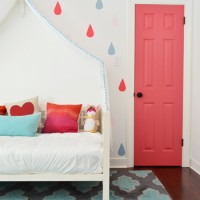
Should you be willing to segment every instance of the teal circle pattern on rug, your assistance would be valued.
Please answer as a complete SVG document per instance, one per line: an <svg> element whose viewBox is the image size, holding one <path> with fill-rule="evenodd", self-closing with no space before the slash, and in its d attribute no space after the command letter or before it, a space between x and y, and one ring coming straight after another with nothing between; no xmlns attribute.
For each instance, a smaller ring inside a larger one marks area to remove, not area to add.
<svg viewBox="0 0 200 200"><path fill-rule="evenodd" d="M91 190L92 190L92 188L97 186L101 183L97 182L72 182L72 184L75 188L76 187L77 190L82 192L85 193Z"/></svg>
<svg viewBox="0 0 200 200"><path fill-rule="evenodd" d="M168 195L164 194L160 194L157 190L154 190L150 188L146 189L148 190L143 191L143 193L141 196L140 195L138 200L171 200Z"/></svg>
<svg viewBox="0 0 200 200"><path fill-rule="evenodd" d="M124 175L119 177L118 176L118 180L112 181L112 184L119 187L121 191L122 190L128 192L130 192L134 190L135 190L136 186L139 186L140 185L139 181L135 180L131 180L133 179L130 177L128 177Z"/></svg>
<svg viewBox="0 0 200 200"><path fill-rule="evenodd" d="M102 200L102 182L92 181L87 182L16 182L0 182L0 200ZM109 200L171 200L171 198L162 184L159 179L155 176L153 172L149 170L137 170L137 171L125 169L114 169L110 171L110 195Z"/></svg>
<svg viewBox="0 0 200 200"><path fill-rule="evenodd" d="M65 191L67 190L61 189L63 190L59 190L53 193L52 195L48 196L45 197L44 200L76 200L76 198L72 196L69 195L69 192Z"/></svg>
<svg viewBox="0 0 200 200"><path fill-rule="evenodd" d="M128 172L135 174L136 176L144 178L148 176L149 172L150 173L152 172L149 170L131 170Z"/></svg>
<svg viewBox="0 0 200 200"><path fill-rule="evenodd" d="M155 179L151 181L156 185L164 187L162 183L160 182L158 178Z"/></svg>
<svg viewBox="0 0 200 200"><path fill-rule="evenodd" d="M2 200L28 200L28 197L24 196L23 196L25 192L19 189L18 190L14 190L5 194L6 195L0 196L0 199Z"/></svg>

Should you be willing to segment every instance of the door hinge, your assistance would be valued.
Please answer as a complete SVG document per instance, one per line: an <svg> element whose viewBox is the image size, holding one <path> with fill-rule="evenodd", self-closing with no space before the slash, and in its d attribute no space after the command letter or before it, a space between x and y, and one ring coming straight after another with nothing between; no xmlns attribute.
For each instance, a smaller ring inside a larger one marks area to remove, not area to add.
<svg viewBox="0 0 200 200"><path fill-rule="evenodd" d="M183 22L185 26L186 23L186 17L184 15Z"/></svg>
<svg viewBox="0 0 200 200"><path fill-rule="evenodd" d="M183 148L184 144L184 139L182 139L181 141L181 145Z"/></svg>

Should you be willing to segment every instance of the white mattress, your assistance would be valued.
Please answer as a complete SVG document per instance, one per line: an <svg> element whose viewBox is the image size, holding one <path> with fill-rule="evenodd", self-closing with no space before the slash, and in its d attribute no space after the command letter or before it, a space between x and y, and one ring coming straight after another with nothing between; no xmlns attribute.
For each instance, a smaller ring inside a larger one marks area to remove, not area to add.
<svg viewBox="0 0 200 200"><path fill-rule="evenodd" d="M97 133L92 133L82 132L84 133L50 134L39 134L35 137L16 137L0 136L0 174L14 174L37 173L57 173L61 174L72 173L102 173L102 146L103 138L101 134Z"/></svg>

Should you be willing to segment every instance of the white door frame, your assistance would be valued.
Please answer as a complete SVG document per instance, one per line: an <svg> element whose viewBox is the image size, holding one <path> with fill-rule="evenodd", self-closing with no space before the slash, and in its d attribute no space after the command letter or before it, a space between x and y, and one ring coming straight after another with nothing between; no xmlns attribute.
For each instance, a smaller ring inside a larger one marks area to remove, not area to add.
<svg viewBox="0 0 200 200"><path fill-rule="evenodd" d="M182 151L182 167L189 167L190 165L190 122L191 116L190 112L191 108L190 109L191 99L191 79L192 57L192 10L193 0L130 0L128 4L128 14L127 18L128 22L128 35L127 40L128 63L129 69L128 73L129 75L128 80L129 88L127 92L127 120L128 118L127 125L127 166L131 168L134 164L134 99L133 95L134 89L134 65L135 61L134 57L135 53L135 4L149 4L170 5L184 5L184 11L186 19L186 23L184 29L184 63L183 70L184 74L183 79L183 133L184 145Z"/></svg>

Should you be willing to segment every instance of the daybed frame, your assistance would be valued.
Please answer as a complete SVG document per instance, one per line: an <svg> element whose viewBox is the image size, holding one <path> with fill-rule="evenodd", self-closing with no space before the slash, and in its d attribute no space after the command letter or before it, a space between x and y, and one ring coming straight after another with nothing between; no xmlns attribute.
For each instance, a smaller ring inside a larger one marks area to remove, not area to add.
<svg viewBox="0 0 200 200"><path fill-rule="evenodd" d="M109 200L109 186L110 188L109 180L110 174L109 176L110 164L110 129L111 131L110 122L110 113L111 112L107 111L101 113L101 132L103 135L103 164L103 173L99 174L22 174L18 175L0 174L0 182L6 181L102 181L103 185L103 200Z"/></svg>

